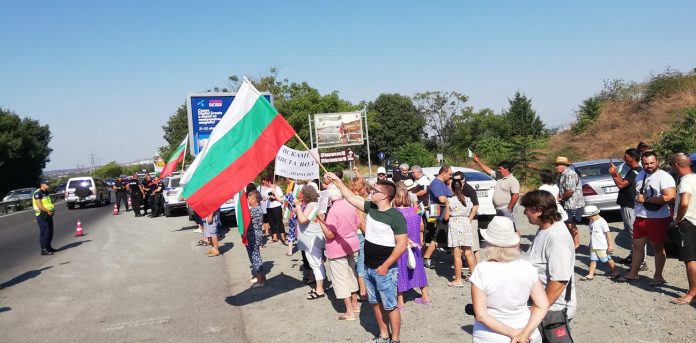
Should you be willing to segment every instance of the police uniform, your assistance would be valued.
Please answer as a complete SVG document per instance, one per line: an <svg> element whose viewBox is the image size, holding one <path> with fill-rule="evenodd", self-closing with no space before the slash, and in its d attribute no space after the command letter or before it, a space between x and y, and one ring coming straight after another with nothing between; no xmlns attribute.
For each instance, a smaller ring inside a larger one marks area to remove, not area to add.
<svg viewBox="0 0 696 343"><path fill-rule="evenodd" d="M52 202L48 191L45 191L40 188L34 191L33 196L32 203L38 225L39 225L40 234L39 241L40 239L41 255L52 255L55 250L51 245L54 230L53 221L53 215L55 212L55 208ZM48 212L41 210L38 205L39 201Z"/></svg>
<svg viewBox="0 0 696 343"><path fill-rule="evenodd" d="M152 201L153 199L152 206L153 206L152 213L152 217L157 217L162 214L163 198L163 192L165 185L161 179L152 183L151 189L152 193Z"/></svg>
<svg viewBox="0 0 696 343"><path fill-rule="evenodd" d="M126 183L122 181L123 180L119 177L115 182L113 186L114 191L115 190L116 196L116 200L118 211L120 212L121 201L122 202L123 202L127 212L128 211L130 210L128 206L126 187Z"/></svg>
<svg viewBox="0 0 696 343"><path fill-rule="evenodd" d="M147 178L147 177L143 179L142 184L144 188L145 193L144 196L144 210L143 215L147 214L148 209L152 207L152 196L151 198L153 188L151 188L154 183L152 179L153 178ZM151 212L152 214L152 209Z"/></svg>
<svg viewBox="0 0 696 343"><path fill-rule="evenodd" d="M133 209L136 217L142 216L141 211L140 213L141 208L141 204L143 199L142 191L140 186L141 184L136 176L129 181L128 186L130 190L131 200Z"/></svg>

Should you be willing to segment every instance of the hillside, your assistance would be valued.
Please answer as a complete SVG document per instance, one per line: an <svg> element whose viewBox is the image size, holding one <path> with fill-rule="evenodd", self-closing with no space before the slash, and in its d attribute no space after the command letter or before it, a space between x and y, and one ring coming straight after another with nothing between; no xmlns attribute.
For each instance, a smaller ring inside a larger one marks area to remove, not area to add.
<svg viewBox="0 0 696 343"><path fill-rule="evenodd" d="M652 146L659 140L659 135L661 131L669 130L675 122L684 120L686 109L696 106L696 75L692 73L685 76L685 81L678 88L666 91L661 94L654 94L648 101L645 94L625 100L614 101L610 100L604 101L598 116L590 123L582 133L577 134L568 129L553 135L550 139L546 149L540 151L542 163L551 161L558 155L564 155L576 161L614 157L621 158L625 149L636 146L638 142L642 141ZM638 85L644 87L650 87L650 81L645 84Z"/></svg>

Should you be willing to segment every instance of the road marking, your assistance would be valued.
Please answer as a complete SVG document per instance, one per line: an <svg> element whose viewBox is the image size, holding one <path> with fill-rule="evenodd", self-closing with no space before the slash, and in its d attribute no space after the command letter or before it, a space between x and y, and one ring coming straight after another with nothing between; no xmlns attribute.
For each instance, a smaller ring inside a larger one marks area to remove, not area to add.
<svg viewBox="0 0 696 343"><path fill-rule="evenodd" d="M118 323L112 324L105 327L100 331L104 332L114 331L121 330L127 328L131 328L149 326L159 324L164 324L170 322L170 315L165 317L156 317L145 319L138 320L134 321L129 321Z"/></svg>

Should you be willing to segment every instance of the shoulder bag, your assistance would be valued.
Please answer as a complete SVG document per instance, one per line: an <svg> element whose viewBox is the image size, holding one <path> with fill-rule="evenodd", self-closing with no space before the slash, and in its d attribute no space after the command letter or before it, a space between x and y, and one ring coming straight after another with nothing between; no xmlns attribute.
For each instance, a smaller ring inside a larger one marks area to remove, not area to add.
<svg viewBox="0 0 696 343"><path fill-rule="evenodd" d="M549 310L539 326L539 330L541 334L543 343L572 343L574 342L572 338L567 316L567 304L571 299L572 277L567 284L565 295L566 307L560 311L551 311Z"/></svg>
<svg viewBox="0 0 696 343"><path fill-rule="evenodd" d="M661 209L664 205L655 204L643 202L645 203L642 204L647 210L652 211L657 211ZM648 182L647 181L647 174L645 174L640 192L640 194L644 195L645 193L645 189Z"/></svg>

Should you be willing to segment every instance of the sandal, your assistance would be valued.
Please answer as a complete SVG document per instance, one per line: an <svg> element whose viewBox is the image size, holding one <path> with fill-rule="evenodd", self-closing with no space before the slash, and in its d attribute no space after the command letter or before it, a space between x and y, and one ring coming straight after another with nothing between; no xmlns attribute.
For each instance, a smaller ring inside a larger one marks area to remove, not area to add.
<svg viewBox="0 0 696 343"><path fill-rule="evenodd" d="M621 283L633 283L638 281L640 279L638 278L628 278L624 276L621 276L617 278L616 277L615 281Z"/></svg>
<svg viewBox="0 0 696 343"><path fill-rule="evenodd" d="M615 274L613 274L609 276L610 281L611 280L615 280L617 279L622 275L619 273Z"/></svg>
<svg viewBox="0 0 696 343"><path fill-rule="evenodd" d="M196 245L199 246L208 246L210 245L207 241L199 240Z"/></svg>
<svg viewBox="0 0 696 343"><path fill-rule="evenodd" d="M579 279L582 281L591 281L595 278L593 277L584 276Z"/></svg>
<svg viewBox="0 0 696 343"><path fill-rule="evenodd" d="M649 282L649 286L655 287L658 286L665 284L666 284L666 280L651 280L653 281Z"/></svg>
<svg viewBox="0 0 696 343"><path fill-rule="evenodd" d="M425 301L421 298L417 298L413 300L416 304L428 306L432 304L432 301Z"/></svg>
<svg viewBox="0 0 696 343"><path fill-rule="evenodd" d="M463 282L459 283L450 282L446 285L451 288L462 288L464 287L464 283Z"/></svg>
<svg viewBox="0 0 696 343"><path fill-rule="evenodd" d="M324 298L326 295L326 293L322 294L318 294L315 292L311 294L305 299L310 300L314 300Z"/></svg>
<svg viewBox="0 0 696 343"><path fill-rule="evenodd" d="M264 287L265 285L265 283L261 283L257 282L253 284L249 287L251 288L255 288Z"/></svg>
<svg viewBox="0 0 696 343"><path fill-rule="evenodd" d="M337 318L338 321L354 321L357 319L353 316L354 317L348 317L343 314L341 316L340 314Z"/></svg>

